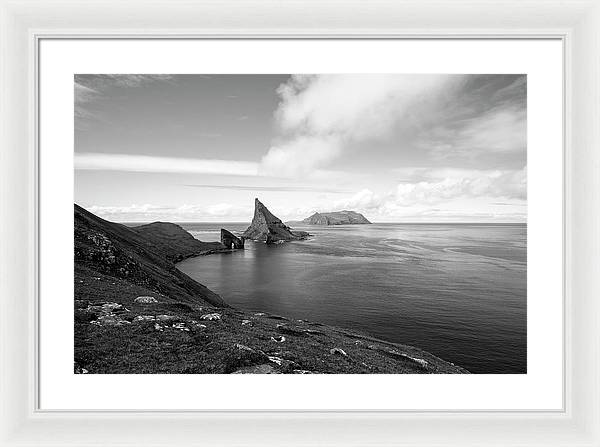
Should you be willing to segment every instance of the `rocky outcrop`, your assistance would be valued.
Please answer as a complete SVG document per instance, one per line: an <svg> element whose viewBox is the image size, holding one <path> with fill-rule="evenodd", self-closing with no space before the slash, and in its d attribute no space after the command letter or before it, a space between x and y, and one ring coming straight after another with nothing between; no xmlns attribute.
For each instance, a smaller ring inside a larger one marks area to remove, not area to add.
<svg viewBox="0 0 600 447"><path fill-rule="evenodd" d="M322 213L315 213L301 222L310 225L335 225L358 224L372 224L363 215L354 211L343 210L341 211Z"/></svg>
<svg viewBox="0 0 600 447"><path fill-rule="evenodd" d="M225 229L221 229L221 242L226 248L235 249L244 249L244 241L245 243L244 237L239 238L232 233Z"/></svg>
<svg viewBox="0 0 600 447"><path fill-rule="evenodd" d="M252 222L243 234L245 238L268 243L278 243L284 241L288 241L305 239L310 234L302 231L294 231L275 216L256 198L255 201L255 210Z"/></svg>

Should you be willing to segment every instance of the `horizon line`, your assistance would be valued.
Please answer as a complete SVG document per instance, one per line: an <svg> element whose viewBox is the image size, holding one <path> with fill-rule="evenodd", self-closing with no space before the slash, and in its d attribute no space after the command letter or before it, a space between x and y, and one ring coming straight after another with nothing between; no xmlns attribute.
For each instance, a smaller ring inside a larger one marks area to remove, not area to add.
<svg viewBox="0 0 600 447"><path fill-rule="evenodd" d="M527 224L527 221L389 221L379 222L373 221L369 224L346 224L344 225L351 226L382 224ZM250 224L252 220L242 221L227 221L223 220L219 221L212 221L168 220L146 220L142 221L126 220L116 220L111 222L123 224L128 223L136 223L145 224L159 222L177 223L200 224ZM293 220L281 221L284 223L301 223L301 221ZM316 227L323 226L343 226L341 225L307 225L310 226ZM104 220L108 220L101 216Z"/></svg>

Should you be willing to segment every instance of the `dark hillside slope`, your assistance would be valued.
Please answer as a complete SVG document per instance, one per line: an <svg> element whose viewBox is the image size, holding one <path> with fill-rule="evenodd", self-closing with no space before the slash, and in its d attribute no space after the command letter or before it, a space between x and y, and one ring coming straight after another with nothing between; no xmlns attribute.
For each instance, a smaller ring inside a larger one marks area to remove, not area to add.
<svg viewBox="0 0 600 447"><path fill-rule="evenodd" d="M225 247L219 242L203 242L196 239L189 233L178 225L172 223L160 222L156 222L148 224L129 228L147 239L150 248L163 255L169 260L175 262L179 262L187 258L225 249Z"/></svg>
<svg viewBox="0 0 600 447"><path fill-rule="evenodd" d="M191 303L208 304L215 306L227 306L220 296L190 278L178 270L168 256L176 254L173 248L163 256L162 251L166 245L165 241L156 236L156 232L147 228L140 231L115 223L109 222L98 217L75 204L75 226L74 230L75 248L75 268L84 267L89 271L96 271L104 277L108 276L123 280L165 296L174 301ZM187 249L186 254L196 251L201 252L199 244L195 244L195 248ZM170 233L174 239L178 231L170 227ZM192 236L176 225L172 225L184 233L195 241ZM180 234L179 239L187 237Z"/></svg>

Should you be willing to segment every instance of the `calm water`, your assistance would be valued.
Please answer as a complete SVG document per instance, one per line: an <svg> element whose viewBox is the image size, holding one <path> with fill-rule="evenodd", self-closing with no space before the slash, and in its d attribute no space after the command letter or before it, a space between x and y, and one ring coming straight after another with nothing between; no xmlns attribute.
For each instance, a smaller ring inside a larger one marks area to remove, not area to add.
<svg viewBox="0 0 600 447"><path fill-rule="evenodd" d="M250 310L258 310L360 330L386 340L417 346L477 373L526 373L526 225L434 224L374 224L365 226L299 227L314 235L310 240L275 245L247 242L246 250L189 259L177 265L181 270L218 293L231 305ZM206 241L218 240L221 226L236 232L245 230L248 224L183 224L196 238Z"/></svg>

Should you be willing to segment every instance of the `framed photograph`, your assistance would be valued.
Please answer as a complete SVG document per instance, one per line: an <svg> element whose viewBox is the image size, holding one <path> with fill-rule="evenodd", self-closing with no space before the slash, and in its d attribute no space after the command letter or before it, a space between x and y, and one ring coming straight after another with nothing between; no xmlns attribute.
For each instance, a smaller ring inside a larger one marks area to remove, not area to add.
<svg viewBox="0 0 600 447"><path fill-rule="evenodd" d="M0 422L2 445L214 445L600 445L598 326L599 206L599 45L600 5L596 2L397 2L369 4L244 2L69 3L50 2L2 2L2 230L2 410Z"/></svg>

